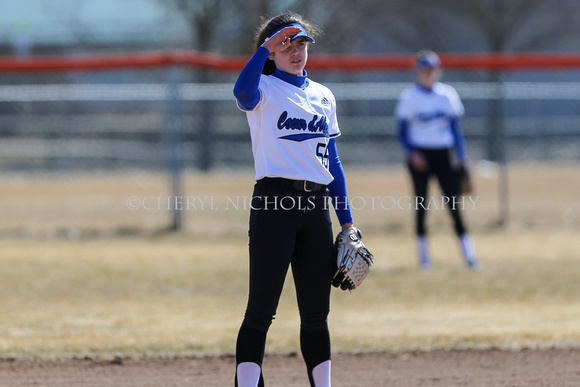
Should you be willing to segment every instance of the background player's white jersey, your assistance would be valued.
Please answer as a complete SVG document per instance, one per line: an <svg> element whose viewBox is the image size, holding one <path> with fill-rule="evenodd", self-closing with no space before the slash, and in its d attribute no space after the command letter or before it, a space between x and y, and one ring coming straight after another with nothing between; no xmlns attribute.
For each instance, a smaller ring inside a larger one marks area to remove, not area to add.
<svg viewBox="0 0 580 387"><path fill-rule="evenodd" d="M252 110L239 109L246 111L251 133L256 180L266 177L280 177L299 180L307 180L322 184L328 184L334 179L328 169L328 155L327 146L330 138L341 134L337 123L335 98L330 90L321 84L309 80L309 85L303 90L276 77L261 75L259 87L261 95L259 104Z"/></svg>
<svg viewBox="0 0 580 387"><path fill-rule="evenodd" d="M409 87L403 91L395 110L396 119L408 121L408 138L411 146L419 148L435 149L448 148L454 146L454 138L450 126L450 119L464 115L464 108L454 87L438 82L432 86L432 91L428 91L416 84Z"/></svg>

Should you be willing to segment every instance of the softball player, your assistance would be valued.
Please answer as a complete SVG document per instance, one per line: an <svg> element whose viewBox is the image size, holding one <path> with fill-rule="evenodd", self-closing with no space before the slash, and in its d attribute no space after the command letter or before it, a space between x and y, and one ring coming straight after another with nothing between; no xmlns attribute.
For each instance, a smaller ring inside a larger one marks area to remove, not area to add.
<svg viewBox="0 0 580 387"><path fill-rule="evenodd" d="M395 114L398 120L398 138L407 158L407 163L412 180L416 197L426 199L430 175L436 175L440 186L445 196L451 198L459 195L459 180L453 170L451 162L451 150L455 150L457 158L463 167L467 170L468 162L464 139L459 119L464 114L464 108L455 90L450 86L439 82L442 73L440 60L436 53L429 51L420 51L416 56L415 67L417 82L403 91L396 107ZM468 267L474 270L479 270L480 266L476 256L474 245L465 225L458 207L448 206L464 259ZM428 270L431 266L427 245L425 221L426 207L419 204L416 209L416 231L421 269Z"/></svg>
<svg viewBox="0 0 580 387"><path fill-rule="evenodd" d="M328 197L337 198L332 202L343 230L352 227L352 218L347 198L344 174L336 149L335 138L340 135L336 114L335 98L328 88L309 79L304 68L307 62L309 44L314 43L313 35L314 27L295 14L283 14L270 19L261 27L256 38L256 51L244 68L235 84L234 91L238 107L247 114L251 134L256 183L254 187L249 224L249 294L245 315L238 334L236 349L236 386L263 386L262 366L267 333L275 314L288 268L292 268L300 317L300 344L311 386L330 386L330 340L327 322L332 277L334 273L332 225L328 208Z"/></svg>

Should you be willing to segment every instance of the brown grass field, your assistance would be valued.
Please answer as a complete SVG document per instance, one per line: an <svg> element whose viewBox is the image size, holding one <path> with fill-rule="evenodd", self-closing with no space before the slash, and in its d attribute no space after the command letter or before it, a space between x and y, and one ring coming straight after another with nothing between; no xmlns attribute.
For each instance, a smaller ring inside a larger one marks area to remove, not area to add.
<svg viewBox="0 0 580 387"><path fill-rule="evenodd" d="M247 210L242 203L252 194L252 172L185 174L182 206L183 232L167 233L172 211L167 210L168 180L163 174L146 173L1 175L0 204L0 386L230 385L233 379L233 354L236 334L243 315L247 288ZM580 166L573 164L511 165L509 170L508 225L497 227L500 204L496 172L485 165L474 169L476 191L464 212L485 269L477 274L464 269L446 212L434 206L429 213L434 269L428 273L418 273L412 236L412 209L389 208L393 200L409 196L409 181L401 168L372 171L346 170L356 224L364 231L366 244L375 255L375 266L361 287L352 292L333 291L330 323L335 359L334 384L339 386L390 385L546 385L580 385L579 363L580 345L580 200ZM276 386L306 385L298 344L298 317L291 281L287 281L276 319L268 335L266 371Z"/></svg>

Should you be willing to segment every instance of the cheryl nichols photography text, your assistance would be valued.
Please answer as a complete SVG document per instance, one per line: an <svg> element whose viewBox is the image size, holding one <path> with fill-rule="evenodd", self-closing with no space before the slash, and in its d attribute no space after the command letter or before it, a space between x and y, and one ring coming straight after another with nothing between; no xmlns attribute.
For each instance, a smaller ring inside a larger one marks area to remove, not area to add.
<svg viewBox="0 0 580 387"><path fill-rule="evenodd" d="M131 210L159 211L166 210L198 211L263 210L292 210L296 209L308 211L316 207L315 196L222 196L155 196L132 196L126 199L126 207ZM354 196L349 198L351 210L361 210L365 209L385 211L398 210L442 210L448 208L463 210L475 210L479 196L447 196L433 197L403 196L399 197L387 196ZM347 206L343 198L332 198L333 200L324 201L324 206L330 208L334 206Z"/></svg>

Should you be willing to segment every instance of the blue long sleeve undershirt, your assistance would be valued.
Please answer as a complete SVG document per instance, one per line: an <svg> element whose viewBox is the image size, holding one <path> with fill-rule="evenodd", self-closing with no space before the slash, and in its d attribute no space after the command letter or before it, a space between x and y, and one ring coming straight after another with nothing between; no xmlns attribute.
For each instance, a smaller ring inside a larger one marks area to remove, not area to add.
<svg viewBox="0 0 580 387"><path fill-rule="evenodd" d="M407 120L400 119L398 122L398 136L397 136L400 144L407 157L408 157L413 150L413 148L410 143L409 141L408 134L408 128L409 124Z"/></svg>
<svg viewBox="0 0 580 387"><path fill-rule="evenodd" d="M465 142L460 120L457 116L451 119L450 124L451 131L454 139L454 144L457 156L460 162L463 163L467 161L467 154Z"/></svg>
<svg viewBox="0 0 580 387"><path fill-rule="evenodd" d="M242 70L234 86L234 95L241 107L249 110L253 109L258 103L260 99L259 84L262 70L269 54L269 50L264 47L259 47Z"/></svg>
<svg viewBox="0 0 580 387"><path fill-rule="evenodd" d="M329 161L329 170L334 179L328 186L330 196L338 219L340 224L351 223L353 222L350 206L347 193L346 182L344 171L337 150L335 139L331 138L328 145Z"/></svg>

